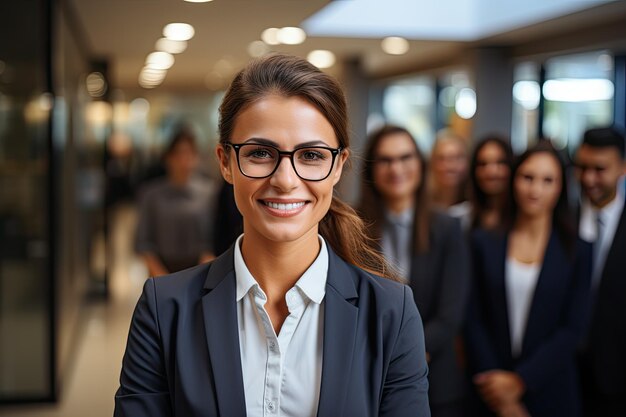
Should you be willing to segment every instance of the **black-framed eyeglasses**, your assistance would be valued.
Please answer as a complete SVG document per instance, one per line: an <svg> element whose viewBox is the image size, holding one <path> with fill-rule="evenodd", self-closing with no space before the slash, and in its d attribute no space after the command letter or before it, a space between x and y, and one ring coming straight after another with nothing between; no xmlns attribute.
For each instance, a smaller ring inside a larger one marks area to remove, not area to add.
<svg viewBox="0 0 626 417"><path fill-rule="evenodd" d="M335 158L341 153L342 148L333 148L321 146L314 146L298 148L293 151L282 151L273 145L253 143L236 144L229 142L223 142L223 145L232 147L235 151L240 172L246 177L260 179L269 177L276 171L283 157L289 157L293 168L298 177L307 181L321 181L327 178L330 174L334 165Z"/></svg>

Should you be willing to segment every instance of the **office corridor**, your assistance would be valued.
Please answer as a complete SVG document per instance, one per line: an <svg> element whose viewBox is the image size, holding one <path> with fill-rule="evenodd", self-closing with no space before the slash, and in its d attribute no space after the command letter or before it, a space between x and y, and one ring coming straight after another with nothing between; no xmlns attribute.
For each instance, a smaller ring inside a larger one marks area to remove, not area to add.
<svg viewBox="0 0 626 417"><path fill-rule="evenodd" d="M80 340L77 344L74 364L68 371L67 385L61 388L61 395L58 405L26 405L9 407L0 409L0 416L14 417L110 417L113 412L113 397L118 385L119 373L131 315L147 273L141 261L135 257L132 248L132 239L136 221L134 208L130 206L119 207L112 217L111 231L112 253L110 263L111 299L108 303L104 300L91 301L85 309L85 314L81 321Z"/></svg>

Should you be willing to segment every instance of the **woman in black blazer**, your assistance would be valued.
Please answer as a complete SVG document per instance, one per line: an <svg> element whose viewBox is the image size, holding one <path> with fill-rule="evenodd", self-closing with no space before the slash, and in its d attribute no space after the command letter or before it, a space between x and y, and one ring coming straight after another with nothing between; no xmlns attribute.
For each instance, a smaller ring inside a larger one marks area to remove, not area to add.
<svg viewBox="0 0 626 417"><path fill-rule="evenodd" d="M241 417L248 416L319 417L429 417L427 372L422 325L410 288L392 280L383 257L369 248L363 223L350 207L332 195L350 151L345 97L339 83L304 59L275 53L253 61L236 75L220 106L218 157L222 176L232 185L236 204L243 217L243 233L229 250L211 263L147 281L133 317L116 398L115 417Z"/></svg>
<svg viewBox="0 0 626 417"><path fill-rule="evenodd" d="M548 141L543 141L519 157L512 170L511 223L507 233L488 232L478 229L472 234L472 247L474 272L466 336L467 357L478 399L475 416L489 416L575 417L580 415L578 380L575 362L575 353L581 337L587 309L591 252L590 246L575 237L568 211L564 167L557 153Z"/></svg>
<svg viewBox="0 0 626 417"><path fill-rule="evenodd" d="M414 139L406 129L390 125L382 128L372 135L367 145L360 211L366 220L371 224L370 231L378 246L410 285L424 322L426 348L429 361L429 400L433 417L464 415L462 402L465 394L463 373L459 364L455 342L461 327L469 285L469 256L458 219L430 209L427 198L426 185L426 164Z"/></svg>

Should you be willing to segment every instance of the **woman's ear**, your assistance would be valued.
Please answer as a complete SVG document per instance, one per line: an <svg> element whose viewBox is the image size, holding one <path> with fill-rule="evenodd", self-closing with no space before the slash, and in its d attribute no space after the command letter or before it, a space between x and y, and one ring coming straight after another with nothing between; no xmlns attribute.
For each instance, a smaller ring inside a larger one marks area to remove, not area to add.
<svg viewBox="0 0 626 417"><path fill-rule="evenodd" d="M232 177L232 173L229 155L228 156L228 151L221 143L216 146L216 154L220 167L220 171L224 180L230 184L233 184Z"/></svg>
<svg viewBox="0 0 626 417"><path fill-rule="evenodd" d="M332 174L333 178L333 186L337 184L340 180L344 164L345 164L348 158L350 153L348 149L345 149L341 151L337 158L335 172Z"/></svg>

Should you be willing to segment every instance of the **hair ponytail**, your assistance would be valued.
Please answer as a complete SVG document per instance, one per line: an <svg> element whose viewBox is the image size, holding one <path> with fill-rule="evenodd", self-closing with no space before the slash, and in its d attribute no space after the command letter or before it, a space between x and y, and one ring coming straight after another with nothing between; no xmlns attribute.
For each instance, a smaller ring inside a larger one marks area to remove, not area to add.
<svg viewBox="0 0 626 417"><path fill-rule="evenodd" d="M403 281L395 268L388 263L381 253L374 249L375 245L372 239L367 232L365 223L358 215L353 208L333 195L329 211L319 225L319 233L338 255L345 261L369 272L399 282Z"/></svg>

